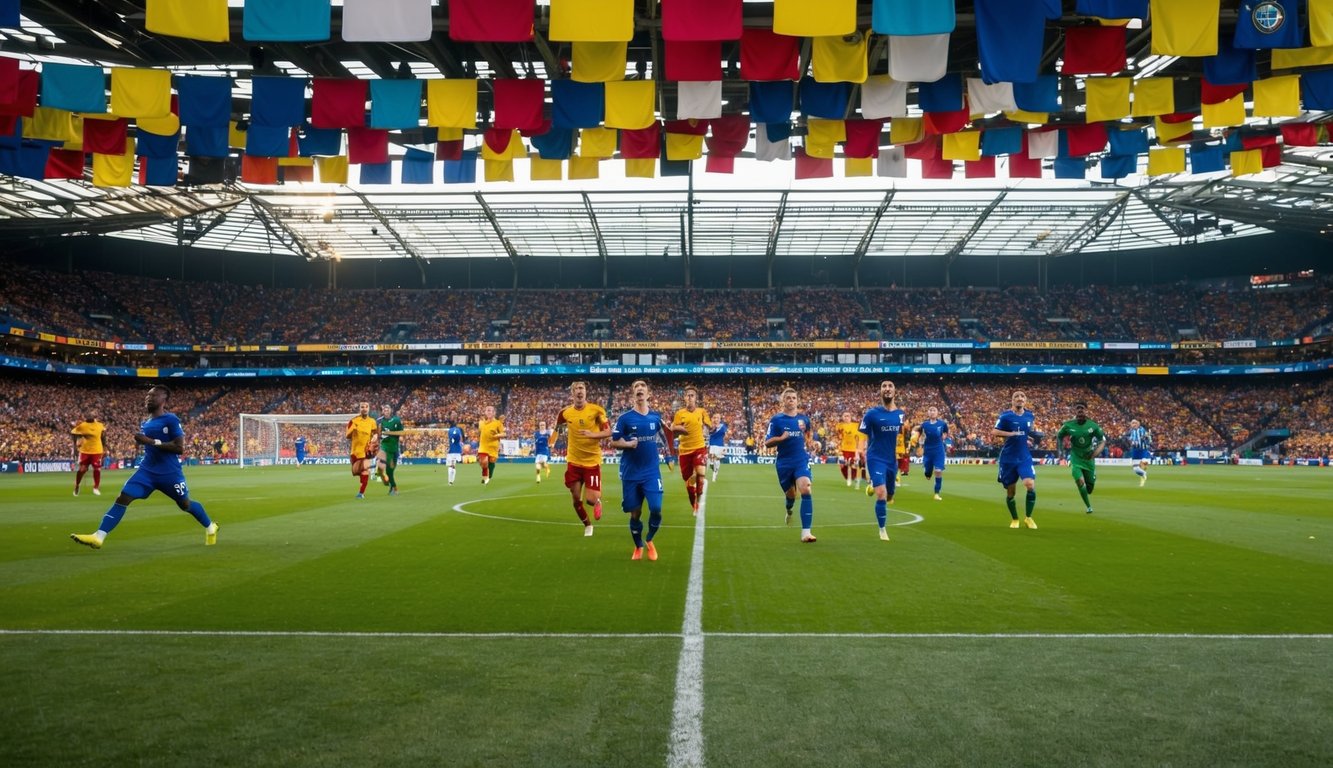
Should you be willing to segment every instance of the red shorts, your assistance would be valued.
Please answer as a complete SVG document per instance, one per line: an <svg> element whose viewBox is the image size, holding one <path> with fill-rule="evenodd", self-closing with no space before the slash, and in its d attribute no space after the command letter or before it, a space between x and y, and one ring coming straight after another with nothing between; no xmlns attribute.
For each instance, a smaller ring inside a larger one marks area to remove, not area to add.
<svg viewBox="0 0 1333 768"><path fill-rule="evenodd" d="M907 474L910 470L910 456L904 455L898 459L898 469L901 474Z"/></svg>
<svg viewBox="0 0 1333 768"><path fill-rule="evenodd" d="M100 467L103 462L103 458L104 454L100 453L81 453L79 455L78 467Z"/></svg>
<svg viewBox="0 0 1333 768"><path fill-rule="evenodd" d="M698 468L704 468L707 464L707 447L687 452L683 452L678 456L680 470L682 478L688 481L692 477L696 474Z"/></svg>
<svg viewBox="0 0 1333 768"><path fill-rule="evenodd" d="M485 459L487 463L495 463L495 458L488 453L482 452L478 452L477 457L478 463L482 463L482 460Z"/></svg>
<svg viewBox="0 0 1333 768"><path fill-rule="evenodd" d="M855 451L841 451L841 455L847 465L855 465L858 461L858 453Z"/></svg>
<svg viewBox="0 0 1333 768"><path fill-rule="evenodd" d="M581 482L585 488L599 492L601 488L601 465L586 467L572 464L568 464L565 472L564 479L566 487L571 487Z"/></svg>
<svg viewBox="0 0 1333 768"><path fill-rule="evenodd" d="M374 455L360 455L353 453L350 454L351 470L352 474L359 476L360 472L356 466L360 462L374 459Z"/></svg>

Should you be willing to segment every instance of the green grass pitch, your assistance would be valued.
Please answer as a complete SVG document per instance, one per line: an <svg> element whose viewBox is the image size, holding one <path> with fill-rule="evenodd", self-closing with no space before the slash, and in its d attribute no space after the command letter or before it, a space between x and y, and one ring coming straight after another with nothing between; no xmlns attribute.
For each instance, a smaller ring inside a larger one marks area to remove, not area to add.
<svg viewBox="0 0 1333 768"><path fill-rule="evenodd" d="M696 531L677 473L667 474L666 525L657 537L661 560L633 562L614 466L606 466L607 510L593 537L582 537L556 468L539 486L530 465L504 465L488 487L470 465L447 487L444 467L404 466L398 498L374 484L363 502L345 468L191 468L190 489L222 526L217 547L203 547L203 530L161 496L134 505L100 552L74 545L67 534L93 531L127 474L108 473L102 497L69 495L70 475L0 476L0 765L338 765L593 766L701 764L716 766L1226 765L1327 766L1333 756L1333 470L1231 467L1155 468L1143 489L1127 467L1102 467L1092 515L1085 514L1066 469L1040 468L1036 530L1011 530L992 467L951 467L939 503L917 468L890 511L891 542L878 540L870 498L844 486L834 466L815 468L815 545L788 528L771 467L726 466L708 492L703 528L700 637L685 622ZM682 647L702 637L701 701L692 753L670 750Z"/></svg>

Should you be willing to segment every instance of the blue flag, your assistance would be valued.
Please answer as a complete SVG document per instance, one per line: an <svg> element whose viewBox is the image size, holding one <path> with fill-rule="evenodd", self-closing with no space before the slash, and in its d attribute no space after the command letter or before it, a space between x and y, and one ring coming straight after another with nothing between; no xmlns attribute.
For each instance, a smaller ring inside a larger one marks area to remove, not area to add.
<svg viewBox="0 0 1333 768"><path fill-rule="evenodd" d="M434 153L416 149L407 148L402 162L401 179L403 184L434 184Z"/></svg>
<svg viewBox="0 0 1333 768"><path fill-rule="evenodd" d="M554 160L562 160L569 159L572 154L574 131L570 128L553 128L547 132L531 138L531 144L543 159ZM561 81L551 81L553 85Z"/></svg>
<svg viewBox="0 0 1333 768"><path fill-rule="evenodd" d="M1111 155L1126 156L1146 153L1150 149L1146 129L1128 130L1120 130L1108 129L1109 150Z"/></svg>
<svg viewBox="0 0 1333 768"><path fill-rule="evenodd" d="M1257 78L1255 54L1254 50L1238 48L1224 38L1218 42L1218 54L1204 58L1204 76L1207 81L1215 85L1228 85L1249 84Z"/></svg>
<svg viewBox="0 0 1333 768"><path fill-rule="evenodd" d="M305 91L309 83L307 78L260 76L252 78L251 124L289 127L299 125L305 121L306 113Z"/></svg>
<svg viewBox="0 0 1333 768"><path fill-rule="evenodd" d="M106 73L103 67L47 62L42 64L40 79L41 106L79 112L99 114L107 112L107 80Z"/></svg>
<svg viewBox="0 0 1333 768"><path fill-rule="evenodd" d="M242 37L249 41L268 41L295 42L328 40L331 36L331 0L244 0Z"/></svg>
<svg viewBox="0 0 1333 768"><path fill-rule="evenodd" d="M1245 49L1299 48L1305 45L1304 23L1305 0L1243 0L1239 8L1234 37L1234 47Z"/></svg>
<svg viewBox="0 0 1333 768"><path fill-rule="evenodd" d="M801 110L808 116L830 119L844 119L850 99L852 84L847 82L817 83L812 76L806 76L799 82ZM777 120L766 120L763 122L779 122L788 118L782 118ZM757 116L754 121L759 122Z"/></svg>
<svg viewBox="0 0 1333 768"><path fill-rule="evenodd" d="M552 101L552 127L564 129L589 128L596 127L603 122L605 115L605 83L585 83L567 79L549 81Z"/></svg>
<svg viewBox="0 0 1333 768"><path fill-rule="evenodd" d="M1056 179L1086 179L1086 164L1083 158L1056 157L1053 164L1054 170L1054 175Z"/></svg>
<svg viewBox="0 0 1333 768"><path fill-rule="evenodd" d="M750 107L752 120L757 123L788 123L794 108L794 85L788 81L751 81L750 86Z"/></svg>
<svg viewBox="0 0 1333 768"><path fill-rule="evenodd" d="M981 138L981 152L983 156L995 156L1016 154L1021 151L1023 139L1023 129L1017 126L987 129L983 131Z"/></svg>
<svg viewBox="0 0 1333 768"><path fill-rule="evenodd" d="M306 124L298 135L298 151L301 157L330 156L337 156L341 154L342 148L342 129L319 129Z"/></svg>
<svg viewBox="0 0 1333 768"><path fill-rule="evenodd" d="M197 157L220 158L227 158L230 152L229 143L229 128L225 126L218 127L212 126L193 126L186 126L185 134L187 155Z"/></svg>
<svg viewBox="0 0 1333 768"><path fill-rule="evenodd" d="M1101 179L1118 179L1127 177L1137 170L1137 155L1104 155L1100 161Z"/></svg>
<svg viewBox="0 0 1333 768"><path fill-rule="evenodd" d="M445 184L470 184L476 182L477 164L477 149L463 150L460 160L455 161L451 160L444 160L443 179Z"/></svg>
<svg viewBox="0 0 1333 768"><path fill-rule="evenodd" d="M284 126L268 126L251 123L246 131L246 139L245 154L260 157L287 157L289 153L289 128Z"/></svg>
<svg viewBox="0 0 1333 768"><path fill-rule="evenodd" d="M376 184L392 184L392 162L384 162L386 163L361 164L360 169L360 183L365 185Z"/></svg>
<svg viewBox="0 0 1333 768"><path fill-rule="evenodd" d="M232 80L228 77L217 77L177 75L173 77L173 84L178 93L179 115L182 125L193 126L225 127L229 124L232 114L232 102L231 98Z"/></svg>
<svg viewBox="0 0 1333 768"><path fill-rule="evenodd" d="M920 83L918 87L918 105L923 112L954 112L963 108L963 82L961 76L957 73L952 73L934 82Z"/></svg>
<svg viewBox="0 0 1333 768"><path fill-rule="evenodd" d="M1190 164L1190 172L1196 174L1221 171L1226 170L1226 159L1224 155L1224 147L1219 145L1193 144L1190 148L1189 154Z"/></svg>
<svg viewBox="0 0 1333 768"><path fill-rule="evenodd" d="M370 118L370 127L381 129L402 129L419 127L421 113L422 91L422 81L414 79L403 80L372 80L369 87L371 103Z"/></svg>
<svg viewBox="0 0 1333 768"><path fill-rule="evenodd" d="M1042 113L1060 112L1059 79L1057 75L1041 75L1029 83L1014 83L1014 91L1015 103L1021 110Z"/></svg>

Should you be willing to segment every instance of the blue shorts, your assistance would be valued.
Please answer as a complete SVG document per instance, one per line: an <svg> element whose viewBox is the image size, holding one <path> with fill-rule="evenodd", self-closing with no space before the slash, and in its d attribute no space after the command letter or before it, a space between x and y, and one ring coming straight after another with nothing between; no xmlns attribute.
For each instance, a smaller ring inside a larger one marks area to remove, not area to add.
<svg viewBox="0 0 1333 768"><path fill-rule="evenodd" d="M997 482L1006 487L1017 483L1019 479L1035 479L1035 473L1030 460L1025 462L1017 463L1002 462L998 466Z"/></svg>
<svg viewBox="0 0 1333 768"><path fill-rule="evenodd" d="M663 486L661 478L644 480L622 480L622 511L629 513L641 508L646 499L650 512L658 512L662 510Z"/></svg>
<svg viewBox="0 0 1333 768"><path fill-rule="evenodd" d="M788 491L796 485L797 479L803 477L810 480L812 476L808 462L804 462L798 465L784 465L780 464L776 465L777 476L781 487L784 492Z"/></svg>
<svg viewBox="0 0 1333 768"><path fill-rule="evenodd" d="M306 457L305 451L298 451L296 454L296 460L298 463L304 461Z"/></svg>
<svg viewBox="0 0 1333 768"><path fill-rule="evenodd" d="M1133 448L1131 451L1131 458L1136 461L1150 459L1151 457L1149 450L1142 448Z"/></svg>
<svg viewBox="0 0 1333 768"><path fill-rule="evenodd" d="M867 456L866 465L871 487L886 485L890 496L896 487L897 469L897 460L888 460L872 456Z"/></svg>
<svg viewBox="0 0 1333 768"><path fill-rule="evenodd" d="M927 451L923 452L922 457L924 472L928 476L936 472L941 472L945 470L945 460L946 454L942 449L938 451Z"/></svg>
<svg viewBox="0 0 1333 768"><path fill-rule="evenodd" d="M144 471L140 468L126 482L121 492L133 499L139 500L147 498L155 491L161 492L178 503L189 501L188 487L183 473L160 475Z"/></svg>

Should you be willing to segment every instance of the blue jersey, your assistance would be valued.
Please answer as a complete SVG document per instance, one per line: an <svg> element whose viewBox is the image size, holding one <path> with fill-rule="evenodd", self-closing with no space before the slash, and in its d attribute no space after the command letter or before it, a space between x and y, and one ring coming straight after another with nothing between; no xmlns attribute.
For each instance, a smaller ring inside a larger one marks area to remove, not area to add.
<svg viewBox="0 0 1333 768"><path fill-rule="evenodd" d="M144 458L139 467L140 470L161 475L172 475L181 474L180 456L153 445L146 445ZM141 432L147 437L167 442L183 437L183 430L177 415L165 411L162 415L149 419L141 424Z"/></svg>
<svg viewBox="0 0 1333 768"><path fill-rule="evenodd" d="M534 435L534 455L550 456L550 437L551 433L548 431L537 431Z"/></svg>
<svg viewBox="0 0 1333 768"><path fill-rule="evenodd" d="M1150 449L1151 443L1151 438L1145 428L1141 426L1132 429L1125 435L1132 449L1145 450Z"/></svg>
<svg viewBox="0 0 1333 768"><path fill-rule="evenodd" d="M298 437L295 441L295 451L299 454L303 454L306 449L306 439L303 437Z"/></svg>
<svg viewBox="0 0 1333 768"><path fill-rule="evenodd" d="M810 458L806 449L805 434L810 428L811 423L808 417L802 414L790 415L779 413L771 418L766 436L767 440L786 433L792 436L776 444L777 456L776 462L781 465L808 465Z"/></svg>
<svg viewBox="0 0 1333 768"><path fill-rule="evenodd" d="M726 423L719 423L712 431L709 435L708 445L713 446L721 447L725 446L725 439L727 428Z"/></svg>
<svg viewBox="0 0 1333 768"><path fill-rule="evenodd" d="M635 410L630 410L621 415L617 420L611 435L612 441L638 439L637 447L633 449L623 449L620 461L620 475L623 481L631 482L660 479L659 435L664 438L664 427L661 415L653 410L643 415Z"/></svg>
<svg viewBox="0 0 1333 768"><path fill-rule="evenodd" d="M1030 447L1028 441L1028 434L1033 431L1035 416L1031 411L1024 410L1022 414L1018 414L1011 410L1005 410L996 422L995 429L1002 431L1016 432L1020 434L1005 439L999 459L1000 463L1031 463Z"/></svg>
<svg viewBox="0 0 1333 768"><path fill-rule="evenodd" d="M464 436L463 430L455 425L448 430L448 438L449 442L448 453L453 454L460 454L463 452L462 447Z"/></svg>
<svg viewBox="0 0 1333 768"><path fill-rule="evenodd" d="M1233 42L1234 48L1247 49L1299 48L1304 46L1304 27L1305 0L1244 0L1240 5Z"/></svg>
<svg viewBox="0 0 1333 768"><path fill-rule="evenodd" d="M899 437L907 429L905 412L897 408L890 410L881 405L870 409L864 415L858 430L867 436L866 458L868 462L874 460L893 462L897 460L897 448Z"/></svg>
<svg viewBox="0 0 1333 768"><path fill-rule="evenodd" d="M949 433L948 423L940 419L923 421L921 428L923 452L943 452L945 448L944 438Z"/></svg>

